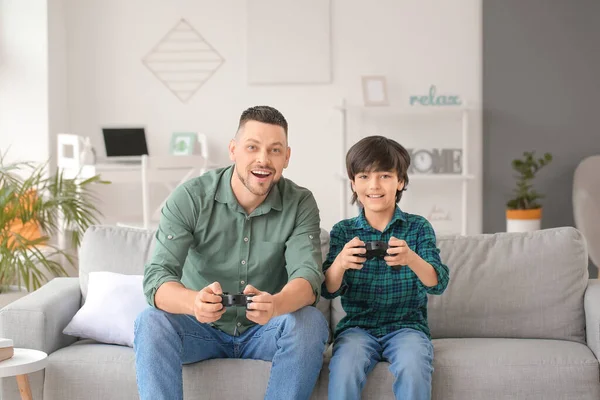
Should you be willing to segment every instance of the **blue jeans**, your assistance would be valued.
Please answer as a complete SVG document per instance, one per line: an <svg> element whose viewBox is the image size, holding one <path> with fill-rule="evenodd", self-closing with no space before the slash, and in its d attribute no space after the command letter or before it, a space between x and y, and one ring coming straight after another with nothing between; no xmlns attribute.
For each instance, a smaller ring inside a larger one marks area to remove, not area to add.
<svg viewBox="0 0 600 400"><path fill-rule="evenodd" d="M401 329L379 338L373 336L363 329L357 328L351 328L342 332L335 340L333 350L333 355L329 365L330 372L329 379L328 396L329 400L341 399L346 400L360 399L368 375L379 361L388 361L390 365L389 370L394 376L393 391L396 399L425 400L431 399L431 388L433 353L433 345L427 336L421 332L410 328Z"/></svg>
<svg viewBox="0 0 600 400"><path fill-rule="evenodd" d="M232 336L208 325L197 321L193 316L172 314L153 308L148 308L137 317L135 324L134 346L136 362L136 375L140 399L156 399L175 400L183 398L183 388L182 365L217 358L239 358L272 361L271 373L264 399L309 399L322 367L323 355L328 337L328 326L322 313L314 307L305 307L295 312L273 318L265 326L258 325L254 326L238 336Z"/></svg>

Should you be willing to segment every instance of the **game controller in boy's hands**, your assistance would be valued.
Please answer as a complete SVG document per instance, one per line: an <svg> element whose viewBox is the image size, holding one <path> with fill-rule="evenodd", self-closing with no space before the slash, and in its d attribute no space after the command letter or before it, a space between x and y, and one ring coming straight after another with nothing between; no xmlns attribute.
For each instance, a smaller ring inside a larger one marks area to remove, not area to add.
<svg viewBox="0 0 600 400"><path fill-rule="evenodd" d="M387 242L381 241L373 241L369 242L365 242L365 246L357 246L366 249L366 253L360 254L356 254L356 256L363 257L370 259L378 257L382 258L386 256L387 254L388 245Z"/></svg>
<svg viewBox="0 0 600 400"><path fill-rule="evenodd" d="M221 295L221 304L225 307L230 307L234 306L239 307L247 307L248 304L252 302L252 299L254 295L241 293L237 294L230 294L226 292Z"/></svg>
<svg viewBox="0 0 600 400"><path fill-rule="evenodd" d="M356 254L356 256L365 257L367 260L375 258L379 258L383 259L384 257L390 255L386 252L390 247L387 242L383 241L373 241L369 242L365 242L365 246L359 246L366 248L366 253L362 254ZM402 266L392 266L391 268L395 270L399 270Z"/></svg>

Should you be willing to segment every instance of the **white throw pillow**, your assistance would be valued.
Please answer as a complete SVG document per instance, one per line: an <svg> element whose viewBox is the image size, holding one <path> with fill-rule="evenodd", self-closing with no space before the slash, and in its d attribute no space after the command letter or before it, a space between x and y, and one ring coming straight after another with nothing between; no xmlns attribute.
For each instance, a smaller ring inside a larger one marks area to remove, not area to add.
<svg viewBox="0 0 600 400"><path fill-rule="evenodd" d="M88 291L86 302L63 331L63 333L68 335L95 340L99 342L123 345L132 347L134 335L134 322L139 313L149 306L143 293L143 275L126 275L109 272L91 272L89 276Z"/></svg>

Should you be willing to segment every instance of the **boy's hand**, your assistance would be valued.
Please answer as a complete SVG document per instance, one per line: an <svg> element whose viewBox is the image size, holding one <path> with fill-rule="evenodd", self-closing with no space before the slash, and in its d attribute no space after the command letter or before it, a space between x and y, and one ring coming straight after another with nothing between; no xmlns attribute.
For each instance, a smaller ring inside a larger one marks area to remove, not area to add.
<svg viewBox="0 0 600 400"><path fill-rule="evenodd" d="M391 237L388 243L388 247L387 252L389 255L385 256L384 259L388 266L407 266L414 262L416 256L416 253L412 250L410 248L404 240L401 240L394 237Z"/></svg>
<svg viewBox="0 0 600 400"><path fill-rule="evenodd" d="M343 270L354 269L360 270L363 266L365 259L364 257L356 256L356 254L365 254L367 250L363 247L358 247L366 244L357 237L355 237L350 241L348 242L340 252L336 258L335 263L338 263Z"/></svg>
<svg viewBox="0 0 600 400"><path fill-rule="evenodd" d="M260 291L248 283L243 292L245 294L252 294L253 296L252 301L247 306L246 316L249 320L261 325L265 325L269 320L275 316L275 308L274 296L267 292Z"/></svg>

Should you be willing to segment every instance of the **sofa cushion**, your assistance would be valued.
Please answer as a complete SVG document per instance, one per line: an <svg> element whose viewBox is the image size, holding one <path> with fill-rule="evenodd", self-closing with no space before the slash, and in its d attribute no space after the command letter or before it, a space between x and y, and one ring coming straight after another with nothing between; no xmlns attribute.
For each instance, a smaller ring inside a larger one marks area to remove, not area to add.
<svg viewBox="0 0 600 400"><path fill-rule="evenodd" d="M587 346L578 343L554 340L508 339L441 339L433 340L434 349L433 400L494 399L598 399L600 395L600 385L598 385L599 365L593 354ZM362 399L376 400L381 399L394 399L391 390L395 378L390 371L388 362L379 362L369 375L362 394ZM328 366L332 351L330 346L314 393L320 398L327 399Z"/></svg>
<svg viewBox="0 0 600 400"><path fill-rule="evenodd" d="M600 395L598 362L586 345L565 341L518 339L434 339L434 367L432 400L531 398L574 399L597 399ZM51 354L45 372L44 400L87 398L91 400L111 398L137 398L134 353L131 348L97 343L85 339ZM256 360L217 359L183 366L185 399L228 398L263 399L272 363ZM363 392L363 399L393 398L391 391L394 378L388 369L389 363L382 362L377 364L369 376ZM326 358L312 398L327 398L328 375L328 358ZM236 385L231 385L231 375L236 375Z"/></svg>
<svg viewBox="0 0 600 400"><path fill-rule="evenodd" d="M466 236L443 237L439 239L442 260L450 268L450 284L442 296L429 296L429 322L432 338L458 338L483 337L561 339L585 343L585 324L583 300L588 281L588 259L585 240L579 231L569 226L526 233L501 233Z"/></svg>
<svg viewBox="0 0 600 400"><path fill-rule="evenodd" d="M45 378L43 399L47 400L72 399L134 399L138 398L135 370L135 357L133 349L129 347L96 343L90 340L84 340L50 354L48 358L48 364L45 370Z"/></svg>
<svg viewBox="0 0 600 400"><path fill-rule="evenodd" d="M144 265L151 253L154 235L152 231L112 226L92 226L85 233L79 251L79 269L80 285L84 301L87 296L88 276L90 272L105 271L129 275L142 275L144 271Z"/></svg>
<svg viewBox="0 0 600 400"><path fill-rule="evenodd" d="M135 370L135 356L132 348L98 343L86 340L54 352L49 357L45 371L44 400L81 399L94 400L115 399L138 399ZM260 360L215 359L183 366L184 399L263 399L272 363ZM232 376L235 376L235 384L232 384Z"/></svg>
<svg viewBox="0 0 600 400"><path fill-rule="evenodd" d="M585 240L579 231L569 226L526 233L502 233L465 236L442 236L438 240L442 260L450 269L450 282L445 292L440 296L428 296L428 320L432 338L448 338L491 337L557 339L570 340L585 343L585 321L583 298L588 281L588 260ZM332 300L331 325L333 330L345 315L340 299Z"/></svg>
<svg viewBox="0 0 600 400"><path fill-rule="evenodd" d="M144 295L142 285L143 275L127 275L104 271L98 271L89 273L88 297L85 303L65 328L62 333L81 338L93 339L100 342L123 345L132 347L134 336L134 323L137 315L149 306Z"/></svg>
<svg viewBox="0 0 600 400"><path fill-rule="evenodd" d="M432 398L448 400L479 399L600 399L600 392L598 383L599 369L598 362L588 347L582 344L561 340L493 339L444 339L434 340L434 359L433 392Z"/></svg>

